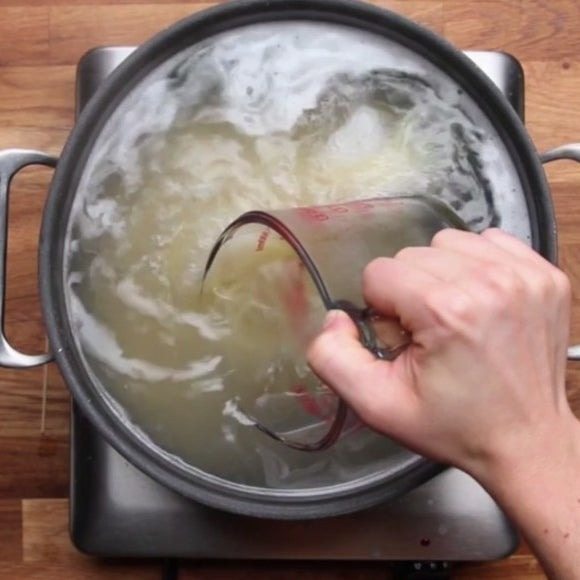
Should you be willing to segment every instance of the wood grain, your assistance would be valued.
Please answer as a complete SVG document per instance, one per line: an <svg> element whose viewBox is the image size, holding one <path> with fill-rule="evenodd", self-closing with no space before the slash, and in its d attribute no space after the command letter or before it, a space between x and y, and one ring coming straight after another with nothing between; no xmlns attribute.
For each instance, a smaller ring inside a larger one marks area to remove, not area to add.
<svg viewBox="0 0 580 580"><path fill-rule="evenodd" d="M418 23L429 28L434 31L441 33L444 27L443 10L443 0L369 0L371 4L408 16Z"/></svg>
<svg viewBox="0 0 580 580"><path fill-rule="evenodd" d="M43 369L0 372L0 579L67 579L160 578L160 562L100 562L77 553L68 537L68 394L54 365L49 370L45 431L41 433ZM58 155L74 122L74 67L84 52L96 45L138 43L172 22L209 5L207 1L175 0L0 0L0 147L36 148ZM441 33L463 49L503 49L518 56L526 72L527 126L539 150L570 141L580 141L580 8L576 0L377 0L372 3L396 10ZM14 343L30 352L40 352L45 344L36 288L36 249L40 216L51 171L31 168L16 179L12 190L8 277L7 330ZM560 162L548 167L559 228L561 265L569 275L575 289L571 337L580 343L580 167ZM249 564L213 564L187 563L181 577L191 579L275 579L374 580L389 577L382 566L361 565ZM459 566L456 578L533 579L545 577L526 547L503 562ZM580 365L570 365L567 384L575 412L580 415Z"/></svg>
<svg viewBox="0 0 580 580"><path fill-rule="evenodd" d="M17 6L2 7L0 3L0 66L15 64L31 64L41 61L46 58L49 46L49 10L47 6L34 8ZM21 41L26 38L26 42Z"/></svg>
<svg viewBox="0 0 580 580"><path fill-rule="evenodd" d="M151 5L111 5L105 6L91 5L50 7L50 62L56 64L75 64L78 60L78 56L95 46L111 44L131 45L140 44L155 33L194 12L209 6L208 4L197 3L193 5L183 4Z"/></svg>
<svg viewBox="0 0 580 580"><path fill-rule="evenodd" d="M7 562L18 562L22 560L23 551L22 540L22 520L21 501L0 499L0 560L2 563Z"/></svg>
<svg viewBox="0 0 580 580"><path fill-rule="evenodd" d="M0 127L36 129L38 133L50 129L70 129L73 123L74 115L74 84L75 66L42 66L38 65L22 66L0 66ZM35 148L34 141L28 147Z"/></svg>
<svg viewBox="0 0 580 580"><path fill-rule="evenodd" d="M561 61L578 54L580 46L580 21L578 17L579 6L576 0L484 0L480 2L464 2L460 0L444 0L444 34L452 41L464 48L505 50L524 60L535 61Z"/></svg>
<svg viewBox="0 0 580 580"><path fill-rule="evenodd" d="M465 49L486 50L507 50L506 45L512 42L519 37L520 29L511 25L514 22L519 22L522 12L522 0L483 0L479 2L464 2L460 0L445 0L444 5L443 19L444 17L443 33L446 38ZM506 25L498 26L496 21L499 13Z"/></svg>

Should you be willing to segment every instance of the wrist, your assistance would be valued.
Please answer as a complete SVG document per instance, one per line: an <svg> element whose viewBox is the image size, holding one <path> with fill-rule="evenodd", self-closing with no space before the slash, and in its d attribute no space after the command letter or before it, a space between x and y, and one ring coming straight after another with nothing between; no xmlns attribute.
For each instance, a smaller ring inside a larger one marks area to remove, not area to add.
<svg viewBox="0 0 580 580"><path fill-rule="evenodd" d="M466 470L501 502L504 496L519 492L520 487L543 481L547 476L553 477L557 474L564 474L572 470L578 471L580 464L580 421L568 410L554 419L529 428L510 433L494 444L489 452L471 463Z"/></svg>
<svg viewBox="0 0 580 580"><path fill-rule="evenodd" d="M580 480L580 424L570 411L565 418L549 421L545 427L535 425L526 436L518 437L519 445L506 444L486 462L481 462L473 474L495 499L524 536L540 561L549 577L571 580L580 578L580 492L577 485Z"/></svg>

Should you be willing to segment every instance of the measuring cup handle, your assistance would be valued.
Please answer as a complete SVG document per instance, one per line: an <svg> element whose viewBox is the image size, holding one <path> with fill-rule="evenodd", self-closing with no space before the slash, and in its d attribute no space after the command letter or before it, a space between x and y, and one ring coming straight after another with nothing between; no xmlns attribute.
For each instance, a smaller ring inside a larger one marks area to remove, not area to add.
<svg viewBox="0 0 580 580"><path fill-rule="evenodd" d="M580 163L580 143L570 143L554 148L543 153L540 157L543 164L558 160L570 160ZM568 348L567 354L568 360L580 361L580 345L575 345Z"/></svg>
<svg viewBox="0 0 580 580"><path fill-rule="evenodd" d="M383 326L387 323L392 325L392 321L390 321L370 308L360 309L347 301L341 300L333 303L332 309L339 309L345 311L357 327L361 344L378 358L382 360L393 361L409 346L411 340L410 335L399 326L398 339L394 345L391 345L392 341L392 332L388 339L385 335Z"/></svg>

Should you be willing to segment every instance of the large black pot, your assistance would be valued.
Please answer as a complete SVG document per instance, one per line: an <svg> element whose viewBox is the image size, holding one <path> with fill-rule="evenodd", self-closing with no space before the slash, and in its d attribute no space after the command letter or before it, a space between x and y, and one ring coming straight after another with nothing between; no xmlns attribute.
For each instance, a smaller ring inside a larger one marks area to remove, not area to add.
<svg viewBox="0 0 580 580"><path fill-rule="evenodd" d="M393 13L367 5L343 0L246 0L227 4L199 13L178 23L141 46L106 81L83 112L63 151L54 176L44 213L39 249L39 278L44 316L53 353L74 398L84 413L111 445L131 462L153 478L186 496L215 507L250 515L277 518L323 517L362 509L405 492L439 472L442 468L418 456L372 479L315 492L263 491L234 484L203 473L182 470L146 444L114 414L89 376L77 350L65 301L64 266L64 240L72 204L83 169L95 141L106 121L128 92L155 67L180 50L218 33L252 23L289 20L322 21L350 26L384 36L410 48L446 71L475 101L491 121L504 143L518 172L527 200L533 247L553 263L556 259L557 247L556 230L549 190L540 159L523 125L508 103L491 82L469 59L435 34ZM19 169L30 164L56 165L56 160L36 152L8 151L0 154L0 207L4 215L0 255L5 255L7 195L10 180ZM0 364L13 367L28 367L48 362L50 355L30 356L14 351L2 334L0 345ZM547 159L580 157L576 148L553 151Z"/></svg>

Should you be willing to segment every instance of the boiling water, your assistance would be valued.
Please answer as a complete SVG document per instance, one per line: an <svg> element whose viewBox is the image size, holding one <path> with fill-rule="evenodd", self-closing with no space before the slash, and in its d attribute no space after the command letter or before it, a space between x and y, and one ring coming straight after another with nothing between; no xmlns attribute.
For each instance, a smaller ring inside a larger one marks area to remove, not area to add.
<svg viewBox="0 0 580 580"><path fill-rule="evenodd" d="M138 427L143 437L184 467L191 466L230 480L255 486L310 488L353 480L383 469L404 452L385 439L363 429L346 438L330 451L311 455L286 449L249 427L235 408L241 390L240 369L252 369L252 357L261 357L264 342L250 329L232 334L231 320L217 305L200 299L200 278L209 249L225 225L244 211L336 202L385 195L421 193L446 200L476 231L496 224L528 241L527 211L517 176L495 131L460 88L426 62L390 41L348 28L310 23L288 22L239 28L192 47L161 65L131 92L103 129L81 179L68 237L68 306L75 323L77 346L115 411ZM237 372L232 372L234 352L239 352ZM253 298L239 295L240 306ZM279 352L270 345L273 361Z"/></svg>

